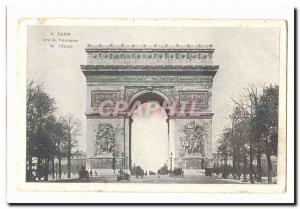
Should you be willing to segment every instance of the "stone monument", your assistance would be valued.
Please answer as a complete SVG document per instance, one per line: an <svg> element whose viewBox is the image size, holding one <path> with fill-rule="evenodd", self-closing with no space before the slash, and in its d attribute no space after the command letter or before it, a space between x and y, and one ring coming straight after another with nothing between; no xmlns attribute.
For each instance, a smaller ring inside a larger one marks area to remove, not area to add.
<svg viewBox="0 0 300 209"><path fill-rule="evenodd" d="M132 119L128 109L114 114L102 116L99 112L99 106L106 101L110 101L106 107L113 107L119 101L124 101L131 105L138 100L144 102L156 100L161 104L165 102L169 104L174 103L179 104L171 114L169 107L165 108L168 115L167 123L168 127L168 140L172 139L175 143L175 151L171 158L174 168L182 168L186 174L200 174L201 169L211 166L213 158L212 153L212 91L213 79L218 70L219 66L213 64L213 57L214 49L212 45L190 45L182 46L154 45L150 46L122 45L88 45L85 50L87 54L87 65L81 65L82 72L86 78L87 92L86 112L87 124L87 169L99 169L99 172L112 172L117 169L131 169L132 164L131 153L131 129ZM193 112L188 111L193 108Z"/></svg>

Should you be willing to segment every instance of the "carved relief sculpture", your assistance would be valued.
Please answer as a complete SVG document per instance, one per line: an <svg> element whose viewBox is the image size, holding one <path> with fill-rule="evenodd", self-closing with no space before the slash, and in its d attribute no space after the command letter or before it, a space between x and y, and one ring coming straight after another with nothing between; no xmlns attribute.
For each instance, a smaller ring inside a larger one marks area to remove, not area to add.
<svg viewBox="0 0 300 209"><path fill-rule="evenodd" d="M199 124L198 124L194 121L191 122L186 124L184 127L183 131L185 135L184 137L181 137L182 147L188 155L193 155L200 154L203 158L205 155L205 150L204 148L205 140L204 138L206 133L205 128L205 127Z"/></svg>
<svg viewBox="0 0 300 209"><path fill-rule="evenodd" d="M110 101L115 102L119 100L119 92L115 91L92 91L91 94L91 106L94 107L99 107L100 104L105 101Z"/></svg>
<svg viewBox="0 0 300 209"><path fill-rule="evenodd" d="M97 128L96 137L95 156L98 156L104 153L113 153L114 150L116 145L115 140L115 131L112 125L107 123L102 124L100 123Z"/></svg>

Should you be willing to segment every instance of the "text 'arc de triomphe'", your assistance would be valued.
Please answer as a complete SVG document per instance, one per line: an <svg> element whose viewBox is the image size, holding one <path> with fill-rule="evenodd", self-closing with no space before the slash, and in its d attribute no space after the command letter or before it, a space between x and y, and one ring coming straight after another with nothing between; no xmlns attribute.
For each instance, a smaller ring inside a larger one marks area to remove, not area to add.
<svg viewBox="0 0 300 209"><path fill-rule="evenodd" d="M167 112L168 140L173 139L176 153L172 153L173 167L182 168L186 173L193 172L210 165L212 161L212 91L213 79L218 70L219 66L213 64L213 45L190 45L182 46L154 45L150 46L122 45L88 45L86 49L87 57L87 65L81 65L82 71L86 78L87 90L86 116L87 120L87 148L86 152L87 160L87 169L96 169L110 171L114 169L130 169L132 165L131 152L131 126L132 122L131 115L124 111L114 115L99 115L99 106L106 101L112 101L112 106L119 101L124 101L130 104L137 100L144 102L155 100L159 102L176 103L197 104L193 107L196 114L182 114L177 107L172 115Z"/></svg>

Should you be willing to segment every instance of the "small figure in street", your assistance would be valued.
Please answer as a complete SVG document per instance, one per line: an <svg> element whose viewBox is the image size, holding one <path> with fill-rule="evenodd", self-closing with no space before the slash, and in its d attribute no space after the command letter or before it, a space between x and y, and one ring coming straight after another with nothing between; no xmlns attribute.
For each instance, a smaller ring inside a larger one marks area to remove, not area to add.
<svg viewBox="0 0 300 209"><path fill-rule="evenodd" d="M79 180L82 180L89 181L89 175L88 171L86 171L84 166L82 166L80 171L79 174Z"/></svg>
<svg viewBox="0 0 300 209"><path fill-rule="evenodd" d="M95 176L97 176L97 171L95 169Z"/></svg>
<svg viewBox="0 0 300 209"><path fill-rule="evenodd" d="M93 174L92 170L90 170L90 178L92 178Z"/></svg>

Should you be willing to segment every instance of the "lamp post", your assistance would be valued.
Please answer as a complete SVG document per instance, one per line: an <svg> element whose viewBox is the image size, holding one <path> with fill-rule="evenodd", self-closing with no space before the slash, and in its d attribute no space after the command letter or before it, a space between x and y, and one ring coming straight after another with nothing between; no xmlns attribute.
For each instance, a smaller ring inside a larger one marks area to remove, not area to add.
<svg viewBox="0 0 300 209"><path fill-rule="evenodd" d="M219 158L220 154L218 150L217 152L217 169L219 166Z"/></svg>
<svg viewBox="0 0 300 209"><path fill-rule="evenodd" d="M126 156L125 159L125 170L128 168L126 162L128 162L128 156Z"/></svg>
<svg viewBox="0 0 300 209"><path fill-rule="evenodd" d="M124 158L125 156L123 151L121 155L122 156L121 160L122 158L122 170L124 170L124 165L125 167L124 162Z"/></svg>
<svg viewBox="0 0 300 209"><path fill-rule="evenodd" d="M170 161L171 159L170 164L170 173L172 177L172 159L173 153L171 151L170 156Z"/></svg>
<svg viewBox="0 0 300 209"><path fill-rule="evenodd" d="M113 159L112 157L112 168L114 173L115 173L115 169L116 159L116 154L114 150L113 149L112 155Z"/></svg>

